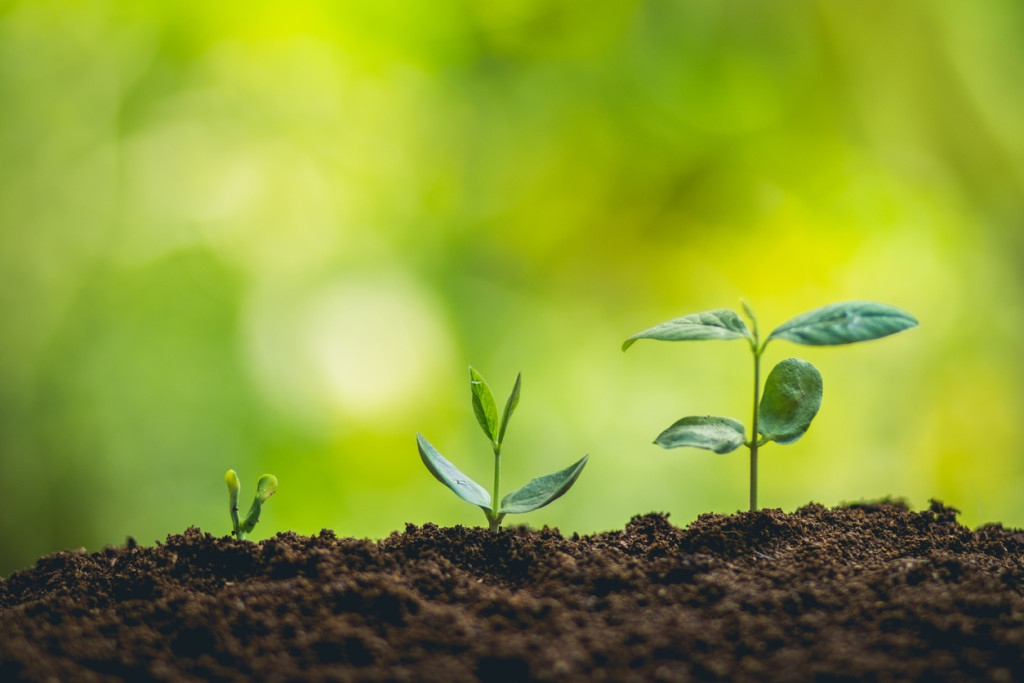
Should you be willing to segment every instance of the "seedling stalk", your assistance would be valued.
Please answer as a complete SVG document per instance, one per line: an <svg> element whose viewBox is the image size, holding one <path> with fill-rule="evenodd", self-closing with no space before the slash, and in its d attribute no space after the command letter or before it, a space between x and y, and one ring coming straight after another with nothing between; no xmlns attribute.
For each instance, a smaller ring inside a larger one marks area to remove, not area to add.
<svg viewBox="0 0 1024 683"><path fill-rule="evenodd" d="M506 514L528 512L547 505L563 495L575 482L588 460L587 455L566 469L531 480L527 485L508 494L504 498L500 498L500 474L502 449L507 426L518 403L521 389L521 375L517 376L514 386L507 400L500 420L491 390L482 376L470 366L470 384L473 409L478 422L490 442L494 457L493 487L490 492L463 473L437 451L422 434L417 434L417 445L423 463L436 478L462 499L481 508L487 520L490 531L497 532Z"/></svg>
<svg viewBox="0 0 1024 683"><path fill-rule="evenodd" d="M232 522L232 533L240 540L245 540L248 533L251 533L258 522L263 504L276 492L278 481L274 475L265 474L260 477L257 483L256 495L248 512L243 520L239 520L238 509L238 496L241 486L237 473L233 469L229 469L224 476L229 492L229 511Z"/></svg>

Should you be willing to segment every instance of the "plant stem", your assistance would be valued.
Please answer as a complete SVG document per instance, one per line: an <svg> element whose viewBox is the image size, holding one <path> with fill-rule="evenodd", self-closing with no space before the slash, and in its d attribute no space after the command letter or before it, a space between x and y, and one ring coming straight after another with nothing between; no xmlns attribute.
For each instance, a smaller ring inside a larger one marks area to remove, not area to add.
<svg viewBox="0 0 1024 683"><path fill-rule="evenodd" d="M500 500L499 495L500 474L501 452L501 445L496 443L493 446L495 460L494 461L494 475L493 486L492 509L492 514L488 516L491 532L497 532L502 518L498 513L498 509Z"/></svg>
<svg viewBox="0 0 1024 683"><path fill-rule="evenodd" d="M759 336L758 321L751 307L744 300L743 307L752 324L752 333L748 338L753 356L754 367L753 378L752 434L750 441L747 445L750 450L750 491L749 496L751 513L757 510L757 489L759 440L758 421L760 386L760 358L767 343L761 344Z"/></svg>
<svg viewBox="0 0 1024 683"><path fill-rule="evenodd" d="M754 347L754 379L752 429L752 434L749 446L750 450L750 512L757 511L757 486L758 464L758 416L760 385L760 356L763 349Z"/></svg>

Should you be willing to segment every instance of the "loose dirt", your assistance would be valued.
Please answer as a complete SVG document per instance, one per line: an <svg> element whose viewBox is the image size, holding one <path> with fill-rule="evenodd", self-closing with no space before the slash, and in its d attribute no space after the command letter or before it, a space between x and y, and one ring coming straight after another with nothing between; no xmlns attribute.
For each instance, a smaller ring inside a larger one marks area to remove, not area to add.
<svg viewBox="0 0 1024 683"><path fill-rule="evenodd" d="M42 558L34 567L0 581L0 681L100 681L123 680L210 681L581 681L1024 680L1024 533L994 525L972 531L956 522L956 511L934 501L928 511L914 512L897 502L827 508L811 504L789 515L773 509L727 516L707 514L685 528L674 527L661 513L635 517L622 531L566 538L555 529L508 528L495 535L479 528L409 527L379 542L339 538L327 530L312 538L288 532L257 543L214 537L193 527L155 547L128 546L95 553L64 552Z"/></svg>

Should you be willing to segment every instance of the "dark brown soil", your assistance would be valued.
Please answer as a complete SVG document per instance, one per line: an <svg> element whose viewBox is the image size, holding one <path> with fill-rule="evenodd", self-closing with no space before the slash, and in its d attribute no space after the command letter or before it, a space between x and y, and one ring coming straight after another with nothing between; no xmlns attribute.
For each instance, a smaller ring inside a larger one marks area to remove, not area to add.
<svg viewBox="0 0 1024 683"><path fill-rule="evenodd" d="M635 517L623 531L566 539L556 530L507 529L495 535L479 528L410 527L378 543L338 538L327 530L312 538L285 532L258 544L211 536L193 528L156 546L58 553L0 583L0 681L17 680L518 681L851 680L1024 680L1024 534L995 525L973 532L955 522L956 511L936 503L920 514L899 503L860 504L830 510L811 504L790 515L774 509L728 516L705 515L685 529L672 526L663 514Z"/></svg>

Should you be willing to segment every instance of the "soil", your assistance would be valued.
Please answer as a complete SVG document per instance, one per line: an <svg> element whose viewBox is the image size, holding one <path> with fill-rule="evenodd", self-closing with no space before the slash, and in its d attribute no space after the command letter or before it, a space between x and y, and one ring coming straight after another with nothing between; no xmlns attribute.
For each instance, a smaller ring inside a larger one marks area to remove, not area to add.
<svg viewBox="0 0 1024 683"><path fill-rule="evenodd" d="M565 681L1024 680L1024 533L992 525L972 531L956 522L957 511L934 501L928 511L914 512L898 501L827 508L811 504L789 515L775 509L727 516L707 514L685 528L674 527L662 513L635 517L622 531L564 538L557 529L508 528L495 535L482 528L411 526L379 542L336 537L330 530L311 537L286 532L258 543L215 537L192 528L150 548L134 544L95 553L64 552L42 558L34 567L0 581L0 680L65 681L148 680L189 681Z"/></svg>

